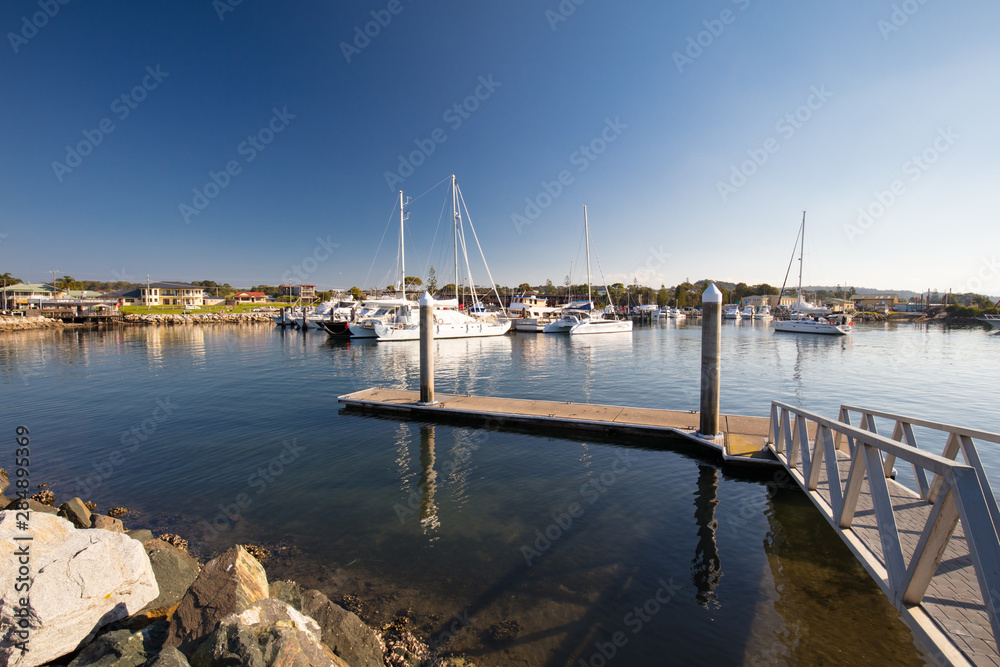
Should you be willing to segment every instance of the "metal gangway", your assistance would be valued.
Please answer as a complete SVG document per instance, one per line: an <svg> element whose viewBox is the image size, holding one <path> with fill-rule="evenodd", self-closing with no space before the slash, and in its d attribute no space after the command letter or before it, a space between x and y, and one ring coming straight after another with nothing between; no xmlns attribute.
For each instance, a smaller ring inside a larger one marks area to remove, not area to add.
<svg viewBox="0 0 1000 667"><path fill-rule="evenodd" d="M1000 664L1000 538L1000 511L976 447L977 442L1000 443L1000 435L874 410L842 405L837 421L779 402L771 403L768 446L871 575L917 637L932 651L932 658L943 665ZM917 432L924 441L944 437L944 447L939 455L918 447ZM913 467L909 486L895 479L894 469L904 462ZM878 434L878 419L893 423L891 438Z"/></svg>

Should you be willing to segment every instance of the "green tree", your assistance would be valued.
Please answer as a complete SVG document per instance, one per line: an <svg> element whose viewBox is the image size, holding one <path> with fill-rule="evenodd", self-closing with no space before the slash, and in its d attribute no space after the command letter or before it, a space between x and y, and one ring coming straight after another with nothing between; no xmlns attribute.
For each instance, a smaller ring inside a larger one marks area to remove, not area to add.
<svg viewBox="0 0 1000 667"><path fill-rule="evenodd" d="M444 298L449 298L455 294L456 287L454 283L450 283L445 285L441 288L440 293Z"/></svg>
<svg viewBox="0 0 1000 667"><path fill-rule="evenodd" d="M406 276L404 280L406 288L414 288L423 285L423 282L421 278L414 276Z"/></svg>
<svg viewBox="0 0 1000 667"><path fill-rule="evenodd" d="M657 291L657 305L662 308L669 305L670 295L669 290L665 289L665 285L661 284L661 288Z"/></svg>
<svg viewBox="0 0 1000 667"><path fill-rule="evenodd" d="M523 293L524 292L531 291L531 285L525 282L523 283L522 283L518 286L518 290Z"/></svg>
<svg viewBox="0 0 1000 667"><path fill-rule="evenodd" d="M430 266L428 274L427 287L427 291L432 294L436 293L438 289L437 279L436 276L436 272L433 266Z"/></svg>
<svg viewBox="0 0 1000 667"><path fill-rule="evenodd" d="M81 282L68 275L56 279L55 284L56 287L63 290L80 290L84 288Z"/></svg>
<svg viewBox="0 0 1000 667"><path fill-rule="evenodd" d="M328 301L332 299L332 291L325 290L317 293L317 300L322 302L323 301Z"/></svg>
<svg viewBox="0 0 1000 667"><path fill-rule="evenodd" d="M4 272L0 277L0 283L5 284L8 286L16 284L19 284L23 282L21 279L13 277L9 272Z"/></svg>
<svg viewBox="0 0 1000 667"><path fill-rule="evenodd" d="M349 292L355 300L361 300L364 296L362 291L356 286L352 286L349 291Z"/></svg>
<svg viewBox="0 0 1000 667"><path fill-rule="evenodd" d="M545 285L544 289L546 294L552 294L555 292L555 288L554 284L551 279L547 279Z"/></svg>

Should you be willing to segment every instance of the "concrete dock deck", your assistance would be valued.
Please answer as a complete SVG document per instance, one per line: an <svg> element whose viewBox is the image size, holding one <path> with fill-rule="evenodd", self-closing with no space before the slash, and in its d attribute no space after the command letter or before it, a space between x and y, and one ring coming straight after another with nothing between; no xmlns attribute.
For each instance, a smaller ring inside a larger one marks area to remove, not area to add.
<svg viewBox="0 0 1000 667"><path fill-rule="evenodd" d="M534 425L560 431L650 436L665 440L681 438L716 452L727 462L752 465L775 466L781 465L767 447L769 420L763 417L720 415L721 435L715 438L703 438L697 434L700 418L696 411L677 411L603 405L462 395L436 394L437 402L431 405L419 404L419 391L372 388L337 397L340 402L351 408L386 413L404 414L410 417L432 420L462 418L480 421L487 427L496 427L508 423L512 425Z"/></svg>

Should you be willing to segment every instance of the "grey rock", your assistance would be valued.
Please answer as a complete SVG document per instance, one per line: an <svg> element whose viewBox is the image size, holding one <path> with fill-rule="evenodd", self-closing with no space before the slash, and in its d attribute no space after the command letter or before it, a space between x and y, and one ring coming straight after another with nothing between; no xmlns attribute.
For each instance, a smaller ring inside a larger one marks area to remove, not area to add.
<svg viewBox="0 0 1000 667"><path fill-rule="evenodd" d="M152 532L146 529L139 529L127 531L124 533L131 538L140 542L145 542L154 538Z"/></svg>
<svg viewBox="0 0 1000 667"><path fill-rule="evenodd" d="M255 667L342 667L349 664L336 656L320 641L321 631L316 622L298 612L286 603L274 598L268 598L255 603L241 613L227 616L220 620L217 628L193 654L190 661L194 667L213 667L217 665L249 665Z"/></svg>
<svg viewBox="0 0 1000 667"><path fill-rule="evenodd" d="M87 528L91 527L91 513L79 497L75 497L59 506L59 515L65 517L78 528Z"/></svg>
<svg viewBox="0 0 1000 667"><path fill-rule="evenodd" d="M167 624L162 622L135 633L125 629L109 632L100 636L84 648L68 667L134 667L145 664L159 653L166 635Z"/></svg>
<svg viewBox="0 0 1000 667"><path fill-rule="evenodd" d="M285 602L298 611L302 611L302 593L301 589L297 583L293 581L279 581L270 583L269 588L269 597L278 599Z"/></svg>
<svg viewBox="0 0 1000 667"><path fill-rule="evenodd" d="M154 539L143 542L161 594L138 613L151 618L167 617L180 602L199 574L199 565L191 556L163 540Z"/></svg>
<svg viewBox="0 0 1000 667"><path fill-rule="evenodd" d="M302 594L302 612L316 621L322 630L322 641L337 655L354 667L384 667L384 663L381 645L374 632L357 616L332 602L323 594L316 590L310 590Z"/></svg>
<svg viewBox="0 0 1000 667"><path fill-rule="evenodd" d="M57 508L42 503L30 498L23 500L15 499L16 502L26 503L28 509L34 512L39 512L52 515L58 515L58 511ZM14 509L13 504L6 509Z"/></svg>
<svg viewBox="0 0 1000 667"><path fill-rule="evenodd" d="M265 572L259 562L238 544L205 565L197 578L182 599L171 619L170 634L165 645L178 647L182 652L190 653L215 629L216 625L223 617L243 611L253 604L268 597L268 584Z"/></svg>
<svg viewBox="0 0 1000 667"><path fill-rule="evenodd" d="M184 654L174 647L166 647L154 658L147 663L147 667L190 667L190 664Z"/></svg>
<svg viewBox="0 0 1000 667"><path fill-rule="evenodd" d="M123 522L119 519L100 514L92 513L91 518L92 524L90 528L106 530L112 532L123 533L125 532Z"/></svg>
<svg viewBox="0 0 1000 667"><path fill-rule="evenodd" d="M5 469L0 469L0 495L9 487L9 480Z"/></svg>

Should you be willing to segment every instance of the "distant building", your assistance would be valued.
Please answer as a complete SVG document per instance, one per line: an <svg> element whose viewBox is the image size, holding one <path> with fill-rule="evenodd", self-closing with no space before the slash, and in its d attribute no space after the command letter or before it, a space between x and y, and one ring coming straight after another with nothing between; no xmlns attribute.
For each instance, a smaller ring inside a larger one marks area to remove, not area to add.
<svg viewBox="0 0 1000 667"><path fill-rule="evenodd" d="M232 301L238 304L241 303L264 303L268 302L267 295L263 292L239 292L232 297Z"/></svg>
<svg viewBox="0 0 1000 667"><path fill-rule="evenodd" d="M767 305L774 309L780 306L787 307L797 302L797 297L791 296L782 296L779 304L779 297L776 295L754 295L752 296L743 297L740 304L742 307L751 306L755 308L759 307L763 305Z"/></svg>
<svg viewBox="0 0 1000 667"><path fill-rule="evenodd" d="M159 306L204 306L204 288L187 283L171 281L163 281L140 286L140 298L138 303L142 305Z"/></svg>
<svg viewBox="0 0 1000 667"><path fill-rule="evenodd" d="M283 296L290 296L299 298L305 301L311 301L316 298L315 289L315 285L306 285L281 285L281 292Z"/></svg>
<svg viewBox="0 0 1000 667"><path fill-rule="evenodd" d="M866 294L864 295L855 295L852 297L856 310L860 311L871 312L885 313L890 310L894 310L896 305L900 303L898 295L894 294Z"/></svg>
<svg viewBox="0 0 1000 667"><path fill-rule="evenodd" d="M48 284L38 283L19 283L14 285L10 285L2 289L0 300L6 299L8 307L13 307L15 303L21 307L32 301L45 300L55 298L58 291Z"/></svg>
<svg viewBox="0 0 1000 667"><path fill-rule="evenodd" d="M124 289L111 292L104 294L102 298L115 300L125 305L131 305L142 304L142 296L140 290L136 288L137 289Z"/></svg>

